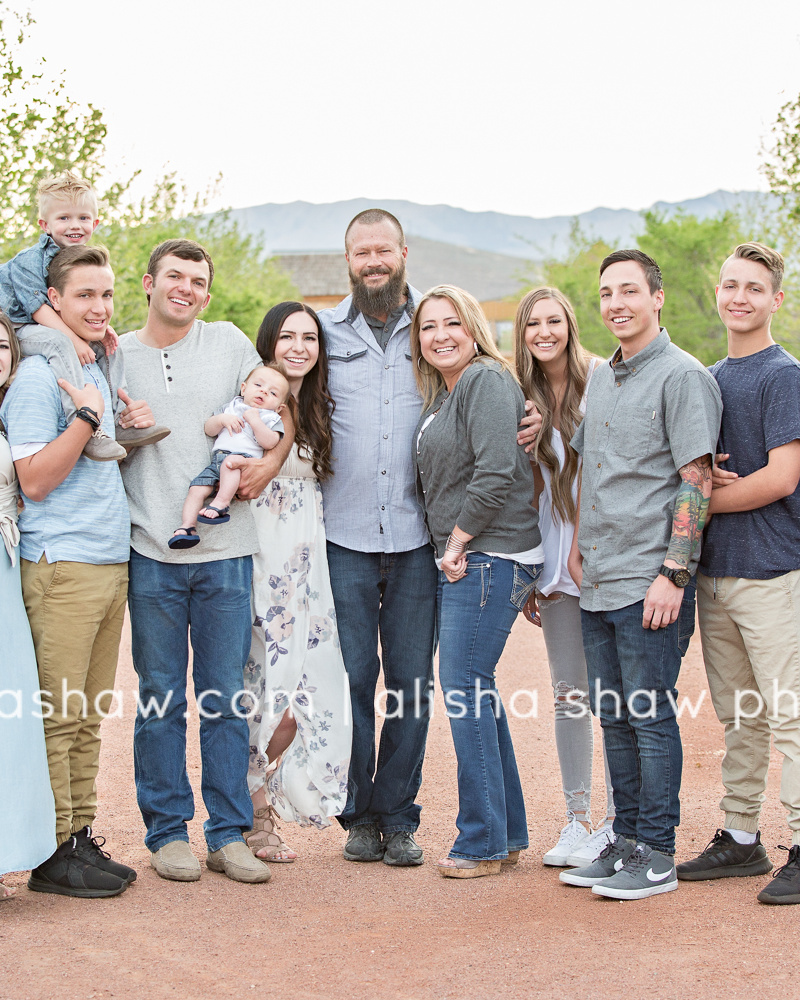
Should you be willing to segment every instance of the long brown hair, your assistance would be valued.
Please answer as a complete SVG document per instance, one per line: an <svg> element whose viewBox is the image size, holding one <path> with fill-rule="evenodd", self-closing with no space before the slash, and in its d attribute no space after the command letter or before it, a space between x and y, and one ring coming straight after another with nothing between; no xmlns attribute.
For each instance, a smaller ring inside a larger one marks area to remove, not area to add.
<svg viewBox="0 0 800 1000"><path fill-rule="evenodd" d="M331 426L331 417L335 404L328 390L328 363L322 327L315 311L303 302L285 301L271 308L263 319L258 331L256 346L258 352L265 363L275 362L275 347L279 334L286 319L296 312L306 312L314 321L318 331L319 353L318 362L303 379L299 394L295 441L312 465L314 473L318 480L329 478L333 473L331 458L332 441Z"/></svg>
<svg viewBox="0 0 800 1000"><path fill-rule="evenodd" d="M11 354L11 366L9 376L5 382L0 387L0 403L4 398L7 390L13 380L20 361L20 352L19 343L16 336L13 325L6 315L0 311L0 324L8 334Z"/></svg>
<svg viewBox="0 0 800 1000"><path fill-rule="evenodd" d="M562 521L574 523L576 512L572 489L578 470L579 458L569 442L582 419L580 404L585 391L590 367L594 356L581 346L577 322L572 305L563 293L553 287L541 287L528 293L521 301L516 312L514 328L515 359L518 377L526 397L533 402L542 416L542 424L533 453L533 460L546 466L551 474L552 507ZM559 466L558 458L551 442L554 415L556 410L556 398L541 366L529 349L525 341L526 328L535 304L544 299L552 299L563 308L567 321L568 332L566 386L558 412L558 420L565 453L564 466Z"/></svg>

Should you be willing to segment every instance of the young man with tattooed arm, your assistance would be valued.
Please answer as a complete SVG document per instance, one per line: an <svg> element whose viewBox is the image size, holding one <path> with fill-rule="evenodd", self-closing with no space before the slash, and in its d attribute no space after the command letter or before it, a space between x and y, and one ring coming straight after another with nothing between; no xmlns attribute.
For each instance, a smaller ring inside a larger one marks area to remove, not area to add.
<svg viewBox="0 0 800 1000"><path fill-rule="evenodd" d="M620 899L639 899L678 888L674 856L683 752L675 710L677 676L694 627L695 569L712 486L712 466L722 411L720 391L711 374L695 359L675 346L659 322L664 295L659 265L639 250L620 250L606 257L600 268L601 316L620 344L610 361L597 370L590 384L586 415L572 442L583 460L577 548L570 567L581 586L580 604L592 710L601 718L616 809L614 840L590 866L561 874L567 884L592 887L593 893Z"/></svg>
<svg viewBox="0 0 800 1000"><path fill-rule="evenodd" d="M723 264L716 292L719 315L727 329L729 355L710 369L721 389L724 408L710 510L713 515L706 534L698 579L698 609L705 664L714 708L725 729L726 752L722 765L724 823L701 855L678 866L678 878L691 881L766 874L773 868L758 833L760 812L765 796L771 734L782 755L781 797L792 839L787 861L756 897L767 904L800 904L800 578L800 363L771 338L771 319L782 304L783 259L777 251L756 242L739 245Z"/></svg>

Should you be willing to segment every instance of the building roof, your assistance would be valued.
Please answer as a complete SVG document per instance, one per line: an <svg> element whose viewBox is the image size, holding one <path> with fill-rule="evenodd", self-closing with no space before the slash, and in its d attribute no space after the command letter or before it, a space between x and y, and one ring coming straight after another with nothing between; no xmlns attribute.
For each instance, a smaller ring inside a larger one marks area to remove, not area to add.
<svg viewBox="0 0 800 1000"><path fill-rule="evenodd" d="M491 301L519 295L522 285L531 281L534 276L526 262L517 257L448 244L412 235L406 238L409 249L407 267L410 284L423 291L437 284L453 284L468 290L480 301ZM321 296L346 296L350 292L347 266L343 252L280 252L273 258L276 264L289 275L304 297Z"/></svg>

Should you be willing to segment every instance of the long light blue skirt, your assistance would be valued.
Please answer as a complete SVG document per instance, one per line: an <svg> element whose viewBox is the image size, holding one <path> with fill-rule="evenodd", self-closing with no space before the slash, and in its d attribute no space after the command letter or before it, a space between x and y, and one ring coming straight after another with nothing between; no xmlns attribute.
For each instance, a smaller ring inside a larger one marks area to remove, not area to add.
<svg viewBox="0 0 800 1000"><path fill-rule="evenodd" d="M41 710L33 694L40 690L34 650L20 587L19 551L13 567L4 545L0 539L0 873L30 870L48 858L55 850L55 810L48 769Z"/></svg>

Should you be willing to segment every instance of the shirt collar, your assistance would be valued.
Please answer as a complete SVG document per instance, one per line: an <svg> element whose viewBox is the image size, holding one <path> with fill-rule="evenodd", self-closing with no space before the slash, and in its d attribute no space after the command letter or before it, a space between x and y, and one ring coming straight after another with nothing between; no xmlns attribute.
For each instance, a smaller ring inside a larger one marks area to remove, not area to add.
<svg viewBox="0 0 800 1000"><path fill-rule="evenodd" d="M608 363L613 370L621 367L634 374L641 371L645 366L662 353L671 342L667 329L660 326L658 336L636 354L626 360L622 359L621 347L617 348Z"/></svg>

